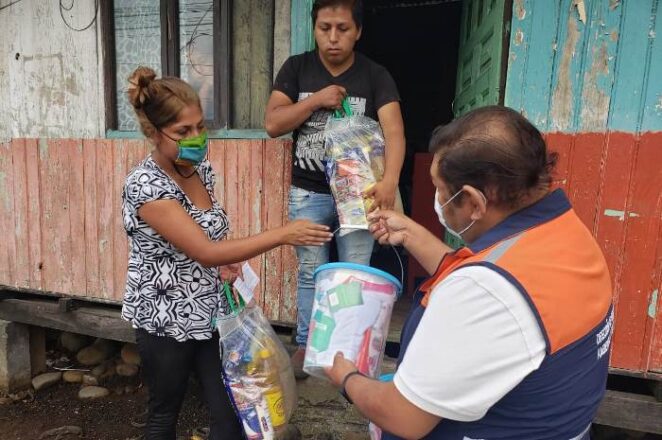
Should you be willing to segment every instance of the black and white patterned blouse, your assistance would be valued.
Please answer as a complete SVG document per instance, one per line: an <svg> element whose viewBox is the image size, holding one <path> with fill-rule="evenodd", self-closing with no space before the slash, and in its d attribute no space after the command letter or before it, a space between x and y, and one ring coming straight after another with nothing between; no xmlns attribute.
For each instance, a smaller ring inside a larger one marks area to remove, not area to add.
<svg viewBox="0 0 662 440"><path fill-rule="evenodd" d="M205 160L199 166L198 173L211 198L213 206L207 210L198 209L175 182L149 156L127 175L122 196L122 207L124 227L129 237L129 256L127 282L121 317L132 323L135 328L140 328L157 335L171 337L179 341L208 339L212 337L213 326L212 321L217 313L226 314L229 309L226 298L220 292L218 269L204 267L173 246L139 217L138 210L143 204L157 200L171 199L179 201L185 210L213 241L223 240L229 231L229 223L225 212L219 205L213 193L215 178L209 162Z"/></svg>

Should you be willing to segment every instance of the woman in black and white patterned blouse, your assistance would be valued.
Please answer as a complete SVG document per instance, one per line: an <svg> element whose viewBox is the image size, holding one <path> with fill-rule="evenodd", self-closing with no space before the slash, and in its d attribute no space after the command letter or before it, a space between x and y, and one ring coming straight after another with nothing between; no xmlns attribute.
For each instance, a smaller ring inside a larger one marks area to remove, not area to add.
<svg viewBox="0 0 662 440"><path fill-rule="evenodd" d="M214 175L206 156L208 142L199 97L187 83L177 78L157 78L153 69L140 67L131 75L128 94L143 132L156 148L127 176L122 197L123 220L130 242L128 273L122 317L133 324L143 364L143 373L150 391L146 439L174 439L179 410L185 394L190 373L195 372L200 379L211 414L210 440L243 438L243 434L222 382L218 338L212 322L216 315L225 313L227 305L220 293L219 267L241 262L281 245L321 245L331 239L328 228L305 221L298 221L257 235L235 240L225 239L229 229L228 218L214 196Z"/></svg>

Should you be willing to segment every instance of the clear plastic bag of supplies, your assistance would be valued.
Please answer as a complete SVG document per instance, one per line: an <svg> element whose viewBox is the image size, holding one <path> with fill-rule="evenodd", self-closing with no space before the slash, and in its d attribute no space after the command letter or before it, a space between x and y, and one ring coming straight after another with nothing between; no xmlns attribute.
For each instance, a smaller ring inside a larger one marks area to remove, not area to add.
<svg viewBox="0 0 662 440"><path fill-rule="evenodd" d="M368 229L369 224L367 216L373 201L364 196L364 192L381 180L384 174L385 152L385 143L382 131L378 122L366 116L353 115L348 100L343 100L343 117L339 110L327 120L325 131L325 166L327 179L336 203L340 226L340 235L344 235L357 229ZM403 211L399 192L396 196L396 210Z"/></svg>
<svg viewBox="0 0 662 440"><path fill-rule="evenodd" d="M222 363L224 383L243 426L247 440L277 439L289 420L296 406L297 401L296 384L290 360L287 352L259 307L252 302L247 305L243 305L243 300L239 296L239 305L234 302L228 283L223 288L233 313L217 319L222 355Z"/></svg>

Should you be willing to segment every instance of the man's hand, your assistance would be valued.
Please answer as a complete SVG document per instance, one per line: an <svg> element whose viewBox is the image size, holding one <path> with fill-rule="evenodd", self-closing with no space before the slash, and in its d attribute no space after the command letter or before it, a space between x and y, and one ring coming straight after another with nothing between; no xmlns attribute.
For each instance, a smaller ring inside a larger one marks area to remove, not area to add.
<svg viewBox="0 0 662 440"><path fill-rule="evenodd" d="M397 182L393 182L388 180L383 180L378 182L364 192L364 197L371 199L371 202L369 212L372 212L378 209L383 210L389 210L394 209L398 185Z"/></svg>
<svg viewBox="0 0 662 440"><path fill-rule="evenodd" d="M404 245L407 236L410 232L411 220L403 214L392 211L384 211L380 210L369 215L368 219L370 222L370 231L378 242L383 245L387 245L400 246Z"/></svg>
<svg viewBox="0 0 662 440"><path fill-rule="evenodd" d="M337 352L334 358L334 365L330 368L325 368L325 372L327 376L334 385L339 388L341 387L344 379L350 373L358 370L356 366L350 361L344 358L343 352Z"/></svg>
<svg viewBox="0 0 662 440"><path fill-rule="evenodd" d="M320 90L309 97L308 99L312 99L315 104L316 109L324 108L327 109L337 109L341 108L342 102L347 95L346 89L340 86L332 85Z"/></svg>

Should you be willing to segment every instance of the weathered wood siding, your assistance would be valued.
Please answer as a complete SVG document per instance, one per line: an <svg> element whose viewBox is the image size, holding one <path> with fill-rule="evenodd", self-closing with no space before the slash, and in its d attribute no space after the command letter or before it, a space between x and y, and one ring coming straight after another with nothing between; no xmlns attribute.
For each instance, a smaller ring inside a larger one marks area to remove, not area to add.
<svg viewBox="0 0 662 440"><path fill-rule="evenodd" d="M64 21L74 28L83 28L95 18L95 1L65 2L64 7L72 6L72 10L64 10L61 18L59 1L24 0L20 2L2 2L3 9L0 13L0 27L3 33L0 42L0 141L15 137L99 137L103 132L103 80L99 74L100 52L98 48L98 20L87 30L77 32L68 27Z"/></svg>
<svg viewBox="0 0 662 440"><path fill-rule="evenodd" d="M612 367L638 371L662 371L662 299L659 294L662 280L662 98L662 2L658 0L514 0L512 30L505 102L531 119L546 135L549 145L560 154L557 184L566 189L579 215L597 238L605 253L613 279L616 307L616 321L611 362Z"/></svg>
<svg viewBox="0 0 662 440"><path fill-rule="evenodd" d="M233 3L232 8L233 39L232 58L232 128L242 129L263 127L266 103L271 90L272 80L274 44L274 0L244 0Z"/></svg>
<svg viewBox="0 0 662 440"><path fill-rule="evenodd" d="M0 245L0 285L51 292L119 303L123 296L128 255L127 242L121 219L121 192L125 177L133 166L148 154L149 146L140 140L71 139L16 139L0 145L0 228L4 233ZM232 225L232 237L242 237L282 225L286 220L290 170L290 142L279 140L213 140L210 149L210 158L217 175L216 196L227 211ZM270 320L288 323L296 322L296 296L295 259L292 248L280 248L250 261L262 280L257 298Z"/></svg>

